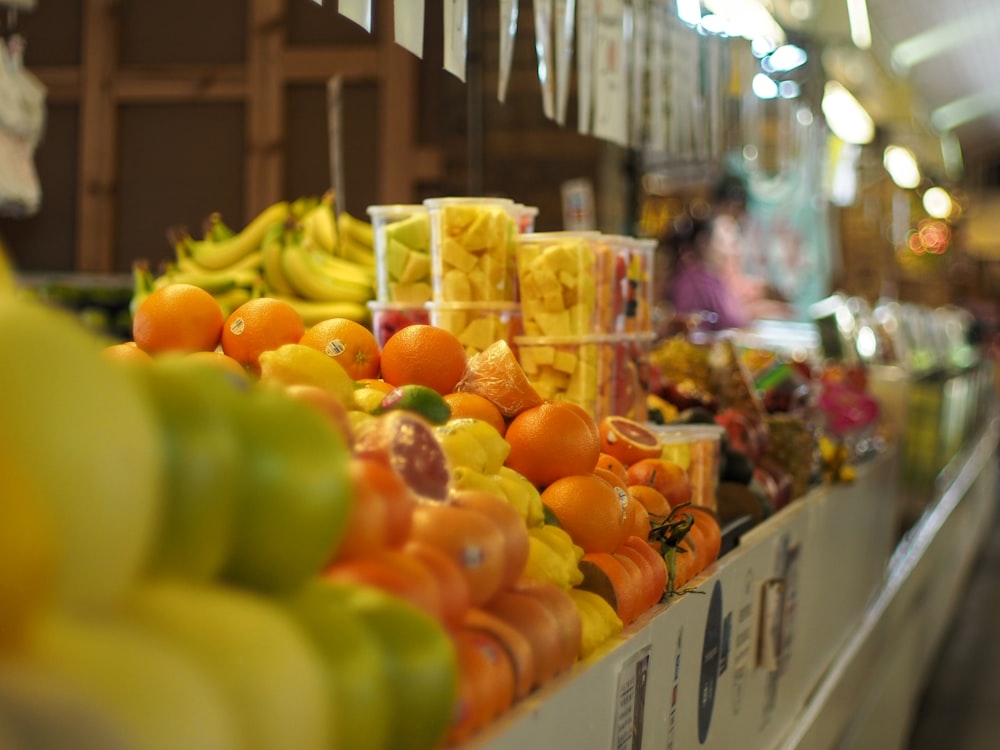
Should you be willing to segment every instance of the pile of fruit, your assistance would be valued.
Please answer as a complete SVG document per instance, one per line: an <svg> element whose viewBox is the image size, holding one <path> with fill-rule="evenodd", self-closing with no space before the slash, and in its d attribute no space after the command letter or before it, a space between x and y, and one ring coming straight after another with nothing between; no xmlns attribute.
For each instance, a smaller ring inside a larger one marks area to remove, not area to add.
<svg viewBox="0 0 1000 750"><path fill-rule="evenodd" d="M17 743L44 736L57 746L189 748L433 748L464 741L543 685L596 653L664 597L676 594L719 555L720 528L712 512L692 506L685 470L663 459L658 439L646 426L620 416L596 420L576 406L541 400L503 340L472 357L452 333L428 325L408 326L379 347L369 329L343 316L307 324L288 300L253 296L227 313L212 294L179 281L151 291L136 307L132 342L109 344L63 313L19 296L9 273L0 269L0 344L9 362L0 396L0 643L0 729Z"/></svg>
<svg viewBox="0 0 1000 750"><path fill-rule="evenodd" d="M295 308L307 324L336 316L364 322L370 317L366 303L375 298L375 258L371 225L344 212L334 216L332 194L328 193L319 198L309 197L275 203L261 212L238 232L228 227L217 212L207 217L201 239L194 239L184 227L174 227L168 232L175 256L160 275L154 275L147 263L137 262L133 269L132 314L151 292L169 284L181 283L197 286L212 294L227 314L248 299L264 295L278 298Z"/></svg>

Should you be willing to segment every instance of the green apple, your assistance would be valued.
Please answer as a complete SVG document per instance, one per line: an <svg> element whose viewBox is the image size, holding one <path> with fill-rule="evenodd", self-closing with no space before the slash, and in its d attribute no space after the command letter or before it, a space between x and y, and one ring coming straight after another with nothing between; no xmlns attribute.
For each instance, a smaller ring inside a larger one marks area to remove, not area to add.
<svg viewBox="0 0 1000 750"><path fill-rule="evenodd" d="M291 614L306 630L322 657L331 689L331 699L337 712L333 746L358 750L388 750L390 728L394 720L390 699L389 666L385 649L375 633L369 630L360 616L344 606L343 598L336 589L316 579L309 582L284 601Z"/></svg>
<svg viewBox="0 0 1000 750"><path fill-rule="evenodd" d="M48 673L85 697L88 703L103 715L127 742L128 747L140 747L152 750L183 750L187 748L238 749L240 745L235 714L219 683L199 664L156 635L122 619L74 617L53 615L43 619L36 628L28 663L43 673Z"/></svg>
<svg viewBox="0 0 1000 750"><path fill-rule="evenodd" d="M457 658L452 641L441 623L405 600L376 588L356 583L324 580L318 584L327 588L331 602L338 598L352 614L359 617L366 629L377 637L386 659L392 720L389 724L389 735L385 747L413 750L430 750L441 745L453 720L458 691L458 671Z"/></svg>
<svg viewBox="0 0 1000 750"><path fill-rule="evenodd" d="M164 579L140 584L128 602L127 616L197 662L218 684L234 713L243 750L328 750L333 726L329 689L320 656L303 629L274 600L248 591L201 583ZM179 725L192 721L189 715L177 712L175 719ZM192 743L189 747L215 748L211 743Z"/></svg>
<svg viewBox="0 0 1000 750"><path fill-rule="evenodd" d="M232 539L239 476L242 469L240 438L236 428L234 399L240 395L227 375L219 368L206 365L199 366L180 358L165 357L135 370L157 411L161 428L162 450L166 463L166 496L160 528L150 564L150 572L205 579L217 576L228 556Z"/></svg>
<svg viewBox="0 0 1000 750"><path fill-rule="evenodd" d="M342 434L319 411L279 390L260 387L249 391L237 412L238 426L244 442L233 543L223 574L233 582L268 591L289 591L316 573L331 559L347 525L353 494L348 471L349 451Z"/></svg>
<svg viewBox="0 0 1000 750"><path fill-rule="evenodd" d="M0 368L0 499L15 491L9 484L15 466L20 467L31 493L30 502L41 503L52 520L60 554L55 580L57 602L76 611L108 608L117 602L143 569L153 542L162 501L163 465L155 413L124 366L102 356L106 342L84 329L71 315L17 297L0 297L0 346L6 367Z"/></svg>

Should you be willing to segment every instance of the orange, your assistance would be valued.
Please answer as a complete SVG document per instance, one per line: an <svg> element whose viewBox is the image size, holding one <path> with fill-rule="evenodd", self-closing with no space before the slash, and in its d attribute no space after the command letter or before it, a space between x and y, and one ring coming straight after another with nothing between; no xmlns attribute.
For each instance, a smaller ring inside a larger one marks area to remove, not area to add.
<svg viewBox="0 0 1000 750"><path fill-rule="evenodd" d="M491 598L502 586L507 568L507 545L499 526L483 513L449 503L426 501L418 503L413 515L410 539L421 541L441 549L458 563L469 589L470 601L473 606L480 606Z"/></svg>
<svg viewBox="0 0 1000 750"><path fill-rule="evenodd" d="M377 514L381 520L373 536L363 542L350 539L350 533L346 533L340 547L347 546L356 550L363 549L365 545L399 547L403 545L409 537L413 514L417 500L413 492L401 477L387 464L376 459L353 456L349 464L349 475L354 487L355 505L370 504L384 506L384 513ZM371 500L374 495L378 500Z"/></svg>
<svg viewBox="0 0 1000 750"><path fill-rule="evenodd" d="M211 294L196 286L188 284L169 284L154 291L140 303L134 315L132 329L134 342L144 351L153 354L169 351L211 351L218 345L223 328L223 313L219 304Z"/></svg>
<svg viewBox="0 0 1000 750"><path fill-rule="evenodd" d="M425 566L438 580L442 599L442 620L447 627L454 627L461 623L470 605L468 586L457 563L441 550L428 544L413 540L405 543L402 548L403 552L420 560Z"/></svg>
<svg viewBox="0 0 1000 750"><path fill-rule="evenodd" d="M672 494L682 495L685 487L688 498L678 502L686 502L690 495L690 485L687 473L684 468L674 462L658 457L641 459L627 467L628 481L629 485L647 485L655 488L670 500ZM672 506L679 503L671 502Z"/></svg>
<svg viewBox="0 0 1000 750"><path fill-rule="evenodd" d="M607 453L601 452L598 458L597 468L604 469L610 471L629 484L627 470L624 464L617 458Z"/></svg>
<svg viewBox="0 0 1000 750"><path fill-rule="evenodd" d="M307 329L298 342L311 347L329 356L341 365L351 378L356 381L364 378L375 379L380 371L380 349L374 334L367 328L356 321L344 318L332 318L317 323Z"/></svg>
<svg viewBox="0 0 1000 750"><path fill-rule="evenodd" d="M240 379L240 382L248 380L248 374L245 368L235 359L219 351L214 350L212 351L198 351L188 354L187 358L192 361L203 363L218 367L235 377Z"/></svg>
<svg viewBox="0 0 1000 750"><path fill-rule="evenodd" d="M670 548L663 554L668 570L668 593L674 594L679 592L697 572L696 568L697 562L696 557L683 544L677 548Z"/></svg>
<svg viewBox="0 0 1000 750"><path fill-rule="evenodd" d="M527 527L520 513L505 499L485 491L469 489L453 491L448 498L452 504L484 514L499 528L504 538L506 548L504 573L501 587L511 586L521 575L528 560L530 549L530 538Z"/></svg>
<svg viewBox="0 0 1000 750"><path fill-rule="evenodd" d="M647 540L652 529L652 523L649 514L644 505L629 494L629 501L628 516L631 522L629 526L629 536L633 535Z"/></svg>
<svg viewBox="0 0 1000 750"><path fill-rule="evenodd" d="M112 360L132 362L149 362L151 357L148 353L138 347L134 341L125 342L107 345L102 351L103 355Z"/></svg>
<svg viewBox="0 0 1000 750"><path fill-rule="evenodd" d="M288 302L268 297L260 297L248 301L238 307L226 318L222 331L221 343L223 352L254 372L259 372L259 357L262 352L275 349L286 343L298 343L304 332L304 325L301 315Z"/></svg>
<svg viewBox="0 0 1000 750"><path fill-rule="evenodd" d="M544 401L531 384L516 357L505 340L501 339L491 344L485 349L469 358L463 375L454 391L475 393L491 401L506 419L513 418L525 409L539 405Z"/></svg>
<svg viewBox="0 0 1000 750"><path fill-rule="evenodd" d="M456 744L466 740L496 719L510 708L514 701L516 675L510 658L500 642L488 632L462 628L452 635L458 660L459 672L459 690L455 718L446 738L446 744Z"/></svg>
<svg viewBox="0 0 1000 750"><path fill-rule="evenodd" d="M541 493L542 502L555 516L560 526L567 532L574 542L588 552L613 552L625 539L628 531L626 503L607 482L593 474L566 476L555 481Z"/></svg>
<svg viewBox="0 0 1000 750"><path fill-rule="evenodd" d="M622 479L612 471L598 467L593 470L593 474L601 478L610 484L611 486L620 490L624 493L628 493L628 485L626 481Z"/></svg>
<svg viewBox="0 0 1000 750"><path fill-rule="evenodd" d="M588 474L595 469L600 450L600 446L587 421L583 419L573 406L565 402L546 402L520 412L508 425L505 437L511 448L505 463L537 486L544 487L564 476Z"/></svg>
<svg viewBox="0 0 1000 750"><path fill-rule="evenodd" d="M562 629L556 615L547 608L542 602L527 594L520 593L512 589L504 589L497 593L485 606L486 610L507 623L523 634L531 645L535 665L534 688L543 685L558 674L562 667L562 651L561 647Z"/></svg>
<svg viewBox="0 0 1000 750"><path fill-rule="evenodd" d="M637 569L642 582L643 593L641 611L645 612L657 603L662 595L663 589L659 585L659 570L637 549L623 545L613 556L628 567L623 558L627 558ZM658 567L665 571L663 564Z"/></svg>
<svg viewBox="0 0 1000 750"><path fill-rule="evenodd" d="M671 507L667 499L656 489L647 485L633 485L628 487L630 495L643 505L649 515L651 524L655 525L664 522L670 515Z"/></svg>
<svg viewBox="0 0 1000 750"><path fill-rule="evenodd" d="M499 409L490 401L479 394L464 392L454 392L445 395L444 398L451 410L451 419L470 418L477 418L487 422L495 428L502 437L506 430L506 422Z"/></svg>
<svg viewBox="0 0 1000 750"><path fill-rule="evenodd" d="M580 562L580 568L585 578L578 588L590 591L599 595L612 607L625 626L629 624L638 616L642 605L643 586L636 568L628 568L611 554L606 552L596 553L591 552L585 554Z"/></svg>
<svg viewBox="0 0 1000 750"><path fill-rule="evenodd" d="M370 550L361 556L334 563L326 568L322 575L327 580L360 583L374 586L412 603L439 622L443 622L443 608L442 597L438 581L419 559L396 549L383 547Z"/></svg>
<svg viewBox="0 0 1000 750"><path fill-rule="evenodd" d="M656 598L654 604L662 598L666 589L668 572L664 558L646 541L636 536L630 536L624 542L621 550L629 549L645 558L649 564L653 582L650 587L656 589Z"/></svg>
<svg viewBox="0 0 1000 750"><path fill-rule="evenodd" d="M387 394L395 388L395 386L381 379L375 378L363 378L354 380L357 388L370 388Z"/></svg>
<svg viewBox="0 0 1000 750"><path fill-rule="evenodd" d="M384 380L396 386L415 384L432 388L442 395L454 392L457 384L465 371L467 356L463 345L454 334L447 330L426 324L415 324L398 330L386 341L381 353L381 373Z"/></svg>
<svg viewBox="0 0 1000 750"><path fill-rule="evenodd" d="M530 692L535 684L535 656L530 642L521 632L497 616L479 607L469 607L461 623L461 629L485 632L494 637L505 649L514 667L515 675L515 698L522 698Z"/></svg>
<svg viewBox="0 0 1000 750"><path fill-rule="evenodd" d="M562 633L560 655L560 671L567 669L575 663L579 655L582 632L582 622L579 611L568 593L558 585L549 581L523 578L513 585L512 590L540 601L558 620Z"/></svg>
<svg viewBox="0 0 1000 750"><path fill-rule="evenodd" d="M627 622L634 622L652 606L652 593L646 567L627 555L622 553L620 549L611 556L625 569L633 589L631 594L634 598ZM623 622L627 621L623 617Z"/></svg>
<svg viewBox="0 0 1000 750"><path fill-rule="evenodd" d="M599 424L601 451L615 457L627 467L644 458L658 457L661 453L660 440L655 433L643 424L623 416L605 416Z"/></svg>
<svg viewBox="0 0 1000 750"><path fill-rule="evenodd" d="M684 508L682 512L691 512L694 517L694 525L700 529L704 536L704 543L706 548L705 555L707 559L706 566L718 559L721 551L721 527L717 517L713 511L707 507L696 505L691 505Z"/></svg>

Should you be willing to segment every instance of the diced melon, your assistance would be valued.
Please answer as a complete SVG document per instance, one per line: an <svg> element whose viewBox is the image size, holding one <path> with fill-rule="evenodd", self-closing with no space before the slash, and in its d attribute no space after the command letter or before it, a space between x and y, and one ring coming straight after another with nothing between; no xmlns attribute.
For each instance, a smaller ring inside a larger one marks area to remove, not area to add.
<svg viewBox="0 0 1000 750"><path fill-rule="evenodd" d="M386 225L385 232L387 237L407 246L413 250L426 251L430 244L430 228L429 213L421 211L401 220Z"/></svg>
<svg viewBox="0 0 1000 750"><path fill-rule="evenodd" d="M420 281L424 281L430 278L430 257L428 253L414 251L409 253L405 266L397 275L399 282L404 283L411 283Z"/></svg>
<svg viewBox="0 0 1000 750"><path fill-rule="evenodd" d="M386 237L385 252L384 262L389 279L399 280L408 264L411 253L411 249L407 246L390 237Z"/></svg>

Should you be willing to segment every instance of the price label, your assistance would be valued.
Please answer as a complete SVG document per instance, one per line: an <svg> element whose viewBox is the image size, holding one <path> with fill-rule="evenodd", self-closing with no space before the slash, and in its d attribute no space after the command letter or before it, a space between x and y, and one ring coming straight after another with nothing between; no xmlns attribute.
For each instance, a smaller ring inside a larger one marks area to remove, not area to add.
<svg viewBox="0 0 1000 750"><path fill-rule="evenodd" d="M613 729L612 750L641 750L651 646L647 645L631 656L622 666L619 672L616 695L615 717Z"/></svg>

